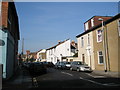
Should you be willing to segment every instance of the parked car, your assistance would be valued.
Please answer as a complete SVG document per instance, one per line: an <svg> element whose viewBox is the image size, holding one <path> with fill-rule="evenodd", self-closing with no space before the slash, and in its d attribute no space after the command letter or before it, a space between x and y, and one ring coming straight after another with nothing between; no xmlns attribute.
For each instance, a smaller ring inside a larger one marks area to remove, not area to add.
<svg viewBox="0 0 120 90"><path fill-rule="evenodd" d="M41 62L34 62L30 64L29 69L31 75L38 75L43 74L47 72L47 70L43 63Z"/></svg>
<svg viewBox="0 0 120 90"><path fill-rule="evenodd" d="M91 72L92 71L90 67L88 65L83 63L84 62L78 61L73 61L71 64L70 70L83 71L87 71Z"/></svg>
<svg viewBox="0 0 120 90"><path fill-rule="evenodd" d="M70 69L71 65L71 62L66 61L65 63L64 61L65 65L65 69Z"/></svg>
<svg viewBox="0 0 120 90"><path fill-rule="evenodd" d="M47 68L52 67L54 67L54 64L51 62L45 62L47 61L43 62L43 63Z"/></svg>
<svg viewBox="0 0 120 90"><path fill-rule="evenodd" d="M66 67L66 66L65 62L58 62L55 64L55 68L58 69L65 69Z"/></svg>

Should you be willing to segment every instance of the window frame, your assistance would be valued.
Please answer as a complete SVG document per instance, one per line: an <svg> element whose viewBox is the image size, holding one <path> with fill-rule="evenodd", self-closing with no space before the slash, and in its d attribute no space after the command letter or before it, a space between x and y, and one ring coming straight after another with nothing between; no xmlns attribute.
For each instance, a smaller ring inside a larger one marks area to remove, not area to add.
<svg viewBox="0 0 120 90"><path fill-rule="evenodd" d="M96 31L97 39L98 44L100 42L102 42L103 36L102 38L102 30L101 29L98 30ZM99 37L97 36L101 35L101 39L100 40L98 39ZM101 33L98 33L99 30L101 31Z"/></svg>
<svg viewBox="0 0 120 90"><path fill-rule="evenodd" d="M89 29L89 25L87 21L85 24L85 30L88 30Z"/></svg>
<svg viewBox="0 0 120 90"><path fill-rule="evenodd" d="M97 52L98 56L98 64L102 65L103 63L104 65L104 60L103 51L102 50ZM103 59L102 62L101 64L100 57L101 55ZM99 52L102 52L102 55L99 54Z"/></svg>
<svg viewBox="0 0 120 90"><path fill-rule="evenodd" d="M91 26L94 27L94 19L91 19Z"/></svg>
<svg viewBox="0 0 120 90"><path fill-rule="evenodd" d="M87 37L88 41L87 39L87 45L90 46L90 34L88 34Z"/></svg>

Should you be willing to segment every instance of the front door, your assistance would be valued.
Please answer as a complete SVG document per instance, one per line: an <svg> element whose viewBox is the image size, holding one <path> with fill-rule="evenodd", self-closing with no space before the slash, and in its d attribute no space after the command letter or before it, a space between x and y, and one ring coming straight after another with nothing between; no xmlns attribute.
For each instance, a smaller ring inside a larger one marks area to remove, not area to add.
<svg viewBox="0 0 120 90"><path fill-rule="evenodd" d="M82 60L84 64L85 62L85 56L86 55L82 54Z"/></svg>

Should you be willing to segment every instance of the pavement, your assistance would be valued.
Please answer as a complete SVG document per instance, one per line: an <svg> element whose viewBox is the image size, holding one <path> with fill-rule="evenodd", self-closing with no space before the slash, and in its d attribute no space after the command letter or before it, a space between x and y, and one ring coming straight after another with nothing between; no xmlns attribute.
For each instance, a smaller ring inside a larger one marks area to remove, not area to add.
<svg viewBox="0 0 120 90"><path fill-rule="evenodd" d="M116 72L112 72L108 71L107 72L103 71L99 71L95 70L91 73L98 75L102 75L107 77L120 78L120 73Z"/></svg>
<svg viewBox="0 0 120 90"><path fill-rule="evenodd" d="M2 90L11 90L9 89L14 90L27 90L33 87L32 83L32 79L31 76L30 76L28 71L22 68L19 68L16 72L12 77L13 78L8 79L10 80L3 81L2 88Z"/></svg>

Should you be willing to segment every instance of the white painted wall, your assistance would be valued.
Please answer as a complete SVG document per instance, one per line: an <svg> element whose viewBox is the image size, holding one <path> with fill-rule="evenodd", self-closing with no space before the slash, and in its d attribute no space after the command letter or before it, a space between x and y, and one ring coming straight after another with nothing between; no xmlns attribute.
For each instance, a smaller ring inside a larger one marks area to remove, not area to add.
<svg viewBox="0 0 120 90"><path fill-rule="evenodd" d="M41 52L42 53L46 53L46 49L44 49L40 50L37 54L37 60L35 61L39 61L42 60ZM45 61L44 59L43 61Z"/></svg>
<svg viewBox="0 0 120 90"><path fill-rule="evenodd" d="M49 50L47 50L47 55L46 53L47 57L47 61L49 62L53 62L54 64L58 61L57 60L61 61L61 58L64 56L71 56L71 52L70 43L72 41L68 40L66 41L63 43L62 43L54 48L53 48Z"/></svg>

